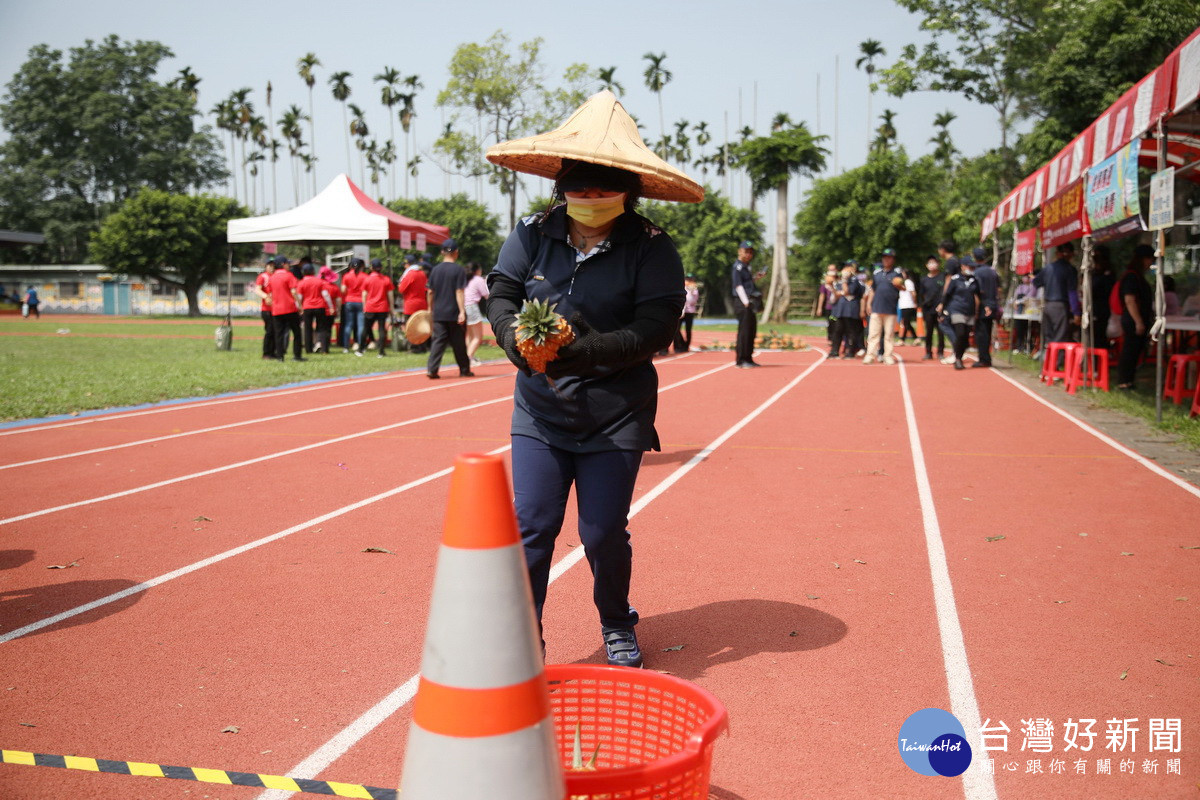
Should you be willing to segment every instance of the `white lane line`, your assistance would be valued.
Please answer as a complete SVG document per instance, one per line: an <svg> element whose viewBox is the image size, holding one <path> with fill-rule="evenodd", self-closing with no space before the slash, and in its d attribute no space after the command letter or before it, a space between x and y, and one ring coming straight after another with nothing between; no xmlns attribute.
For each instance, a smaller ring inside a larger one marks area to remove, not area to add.
<svg viewBox="0 0 1200 800"><path fill-rule="evenodd" d="M1200 499L1200 489L1129 448L1035 393L1001 371L993 369L992 373L1000 377L1024 393L1114 449L1132 459L1154 473L1168 480L1196 497Z"/></svg>
<svg viewBox="0 0 1200 800"><path fill-rule="evenodd" d="M395 495L449 474L453 468L448 468L309 520L287 529L189 565L113 594L74 608L0 636L0 643L6 642L85 612L119 600L195 571L202 568L285 537L304 529ZM672 389L724 369L731 365L725 365L663 387L660 391ZM506 445L489 452L489 455L502 453L510 449L512 445Z"/></svg>
<svg viewBox="0 0 1200 800"><path fill-rule="evenodd" d="M27 466L147 444L160 442L199 434L208 433L298 416L302 414L314 413L355 406L382 400L386 400L469 385L461 382L450 382L423 388L323 406L304 408L284 413L183 432L165 435L37 459L0 465L0 471L20 467ZM502 374L479 379L470 383L475 384L512 376Z"/></svg>
<svg viewBox="0 0 1200 800"><path fill-rule="evenodd" d="M963 725L972 751L976 756L976 766L963 773L963 787L966 800L995 800L997 796L993 777L982 768L984 752L980 731L982 726L963 635L959 619L938 519L915 416L905 365L900 362L899 372L913 463L925 535L937 621L939 629L952 713Z"/></svg>
<svg viewBox="0 0 1200 800"><path fill-rule="evenodd" d="M0 430L0 436L5 436L42 431L108 421L117 421L134 417L207 407L217 405L278 397L332 388L342 388L372 382L420 375L420 370L409 372L397 372L381 375L324 382L318 384L277 391L268 390L256 391L231 397L202 400L192 403L182 403L129 412L117 412L107 415L97 415L81 419L28 427L12 428Z"/></svg>
<svg viewBox="0 0 1200 800"><path fill-rule="evenodd" d="M27 625L0 636L0 645L75 616L123 599L175 579L307 529L313 526L404 492L450 474L453 468L447 468L311 519L294 526L164 574L147 581ZM511 444L489 452L495 455L510 449Z"/></svg>
<svg viewBox="0 0 1200 800"><path fill-rule="evenodd" d="M412 676L288 772L288 777L296 778L318 775L393 714L412 700L415 696L420 677L419 673ZM632 518L747 424L776 402L826 359L822 359L809 366L806 370L658 484L631 507L629 517ZM551 568L549 582L552 583L584 557L583 547L577 547ZM722 370L732 368L734 364L729 363L663 388L659 391L677 387ZM293 794L282 790L267 790L259 795L255 800L288 800Z"/></svg>
<svg viewBox="0 0 1200 800"><path fill-rule="evenodd" d="M426 415L294 448L161 481L101 496L44 509L0 520L1 526L62 511L124 497L270 460L357 438L364 437L453 414L467 411L502 402L512 402L511 394L501 397Z"/></svg>

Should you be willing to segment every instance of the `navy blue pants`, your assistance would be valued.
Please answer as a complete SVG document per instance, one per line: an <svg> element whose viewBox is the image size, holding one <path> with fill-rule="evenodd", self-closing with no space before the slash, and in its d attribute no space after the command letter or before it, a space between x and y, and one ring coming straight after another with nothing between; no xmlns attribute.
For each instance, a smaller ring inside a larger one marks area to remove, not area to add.
<svg viewBox="0 0 1200 800"><path fill-rule="evenodd" d="M632 628L639 616L629 603L632 550L627 526L629 509L642 455L640 451L619 450L579 454L561 450L534 438L517 435L512 436L512 466L516 513L526 558L537 616L540 624L555 542L561 529L571 485L575 483L579 532L594 579L593 597L603 628Z"/></svg>

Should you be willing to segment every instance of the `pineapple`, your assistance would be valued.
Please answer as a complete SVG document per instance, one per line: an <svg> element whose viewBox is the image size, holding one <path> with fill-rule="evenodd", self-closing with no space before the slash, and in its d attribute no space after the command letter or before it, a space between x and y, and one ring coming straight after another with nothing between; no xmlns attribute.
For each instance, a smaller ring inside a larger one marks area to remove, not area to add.
<svg viewBox="0 0 1200 800"><path fill-rule="evenodd" d="M554 310L555 306L541 300L526 300L517 316L516 341L518 350L534 372L544 373L547 363L555 359L560 348L572 342L575 337L574 332L567 320Z"/></svg>

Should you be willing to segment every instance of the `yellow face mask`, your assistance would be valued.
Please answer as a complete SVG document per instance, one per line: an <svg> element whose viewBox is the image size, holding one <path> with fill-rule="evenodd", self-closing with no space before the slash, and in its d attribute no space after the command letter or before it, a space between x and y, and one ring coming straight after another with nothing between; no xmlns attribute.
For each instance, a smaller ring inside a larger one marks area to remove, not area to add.
<svg viewBox="0 0 1200 800"><path fill-rule="evenodd" d="M615 219L623 213L626 195L622 193L609 197L603 197L591 198L576 196L569 192L566 196L568 216L583 225L591 227L600 227Z"/></svg>

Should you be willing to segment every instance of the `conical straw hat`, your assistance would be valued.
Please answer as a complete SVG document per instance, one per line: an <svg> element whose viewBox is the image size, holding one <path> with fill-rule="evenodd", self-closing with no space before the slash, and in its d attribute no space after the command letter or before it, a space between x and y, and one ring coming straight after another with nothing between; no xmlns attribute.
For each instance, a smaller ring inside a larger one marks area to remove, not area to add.
<svg viewBox="0 0 1200 800"><path fill-rule="evenodd" d="M640 175L643 197L668 201L699 202L703 200L705 190L688 176L659 157L646 146L638 132L636 124L612 92L605 90L592 96L557 129L533 136L497 144L488 149L485 156L492 163L517 171L555 179L565 158L627 170Z"/></svg>

